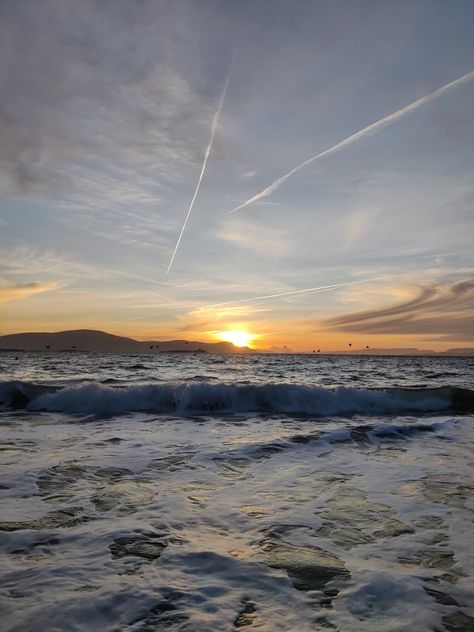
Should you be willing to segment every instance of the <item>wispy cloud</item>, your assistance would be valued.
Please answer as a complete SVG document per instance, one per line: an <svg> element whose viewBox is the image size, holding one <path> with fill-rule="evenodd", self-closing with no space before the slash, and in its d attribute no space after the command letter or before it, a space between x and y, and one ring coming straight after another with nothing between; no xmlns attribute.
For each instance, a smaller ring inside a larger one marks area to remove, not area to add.
<svg viewBox="0 0 474 632"><path fill-rule="evenodd" d="M328 319L323 323L326 329L348 332L371 334L413 334L424 335L431 334L448 335L452 339L462 339L473 335L474 306L474 280L470 279L450 284L432 284L419 287L415 296L409 300L384 308L353 313Z"/></svg>
<svg viewBox="0 0 474 632"><path fill-rule="evenodd" d="M153 278L131 272L127 270L114 268L94 263L87 263L49 249L44 250L33 247L25 246L14 248L7 248L0 253L0 274L6 277L17 277L46 276L60 277L69 281L76 279L99 280L109 281L113 279L120 279L134 281L139 281L147 285L158 286L164 286L165 284Z"/></svg>
<svg viewBox="0 0 474 632"><path fill-rule="evenodd" d="M16 300L27 298L35 294L51 291L58 289L59 284L55 283L37 283L34 282L30 283L13 285L0 283L0 303L4 303Z"/></svg>
<svg viewBox="0 0 474 632"><path fill-rule="evenodd" d="M378 132L408 115L409 114L446 93L474 79L474 70L451 82L389 115L365 127L334 145L299 164L287 173L274 181L267 187L227 213L232 214L270 195L296 173L314 162L322 158L332 154L354 143L363 138Z"/></svg>
<svg viewBox="0 0 474 632"><path fill-rule="evenodd" d="M215 229L215 235L219 238L242 249L250 251L265 257L271 256L280 258L296 248L294 241L291 237L287 228L282 228L274 226L251 226L247 218L234 218L236 219L224 223Z"/></svg>
<svg viewBox="0 0 474 632"><path fill-rule="evenodd" d="M215 105L208 100L215 90L206 76L207 90L202 90L200 73L190 74L180 60L180 55L191 58L192 42L177 44L174 29L179 20L177 12L161 3L146 3L137 8L132 21L126 6L95 7L66 0L59 5L55 0L46 0L39 5L33 0L26 0L22 7L10 2L2 3L0 25L0 81L4 95L0 110L0 195L18 195L51 200L51 213L58 212L58 232L66 225L127 246L165 251L175 230L174 205L179 203L181 191L201 159L202 143ZM182 26L184 36L188 23Z"/></svg>
<svg viewBox="0 0 474 632"><path fill-rule="evenodd" d="M257 172L254 170L243 173L242 175L241 175L238 181L241 182L254 178Z"/></svg>
<svg viewBox="0 0 474 632"><path fill-rule="evenodd" d="M351 245L361 239L369 230L374 220L378 214L378 210L374 208L362 208L350 213L343 221L343 232L345 241L347 245Z"/></svg>

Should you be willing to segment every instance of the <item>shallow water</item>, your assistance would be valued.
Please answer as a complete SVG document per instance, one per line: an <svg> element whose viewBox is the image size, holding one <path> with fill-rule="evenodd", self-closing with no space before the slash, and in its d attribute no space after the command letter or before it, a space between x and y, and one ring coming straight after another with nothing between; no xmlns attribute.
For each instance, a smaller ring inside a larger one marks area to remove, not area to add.
<svg viewBox="0 0 474 632"><path fill-rule="evenodd" d="M343 631L474 630L473 466L474 418L469 410L456 410L451 401L452 389L436 395L403 390L394 401L394 387L472 387L473 360L442 358L376 358L124 356L25 354L20 362L2 353L3 407L0 417L2 479L0 531L1 569L0 608L4 630L131 630L216 631L240 629L274 631L339 630ZM135 410L144 396L141 385L157 385L158 381L174 389L175 405L166 412L155 390L141 413ZM353 391L356 374L359 389L384 389L363 413L353 409L372 396ZM265 398L244 398L239 388L265 388ZM346 405L340 412L326 414L328 402ZM13 379L23 396L10 400ZM209 386L215 382L223 388L218 398ZM83 389L82 377L93 382L93 391ZM302 391L287 390L290 384L307 389ZM114 383L126 395L115 396ZM342 392L321 390L344 386ZM291 399L292 412L282 411Z"/></svg>

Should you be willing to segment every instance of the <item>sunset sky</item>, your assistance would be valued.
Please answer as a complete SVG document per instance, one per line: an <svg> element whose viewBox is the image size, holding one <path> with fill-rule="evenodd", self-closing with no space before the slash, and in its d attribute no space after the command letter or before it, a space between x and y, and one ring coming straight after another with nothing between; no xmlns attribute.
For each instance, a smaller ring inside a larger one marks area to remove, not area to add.
<svg viewBox="0 0 474 632"><path fill-rule="evenodd" d="M88 328L144 339L182 338L209 341L227 329L255 333L254 347L335 350L351 347L419 347L440 350L474 345L473 185L474 157L474 7L472 0L356 0L212 0L2 0L0 12L0 333ZM298 165L463 76L465 80L388 123L364 133L271 186ZM176 248L200 175L202 180L179 244ZM232 214L228 214L270 186L270 192Z"/></svg>

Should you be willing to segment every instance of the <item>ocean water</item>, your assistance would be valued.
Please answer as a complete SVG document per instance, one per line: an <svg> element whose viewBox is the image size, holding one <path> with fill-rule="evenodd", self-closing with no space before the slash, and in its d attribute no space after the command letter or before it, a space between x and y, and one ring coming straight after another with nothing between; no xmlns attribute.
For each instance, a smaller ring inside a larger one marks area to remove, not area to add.
<svg viewBox="0 0 474 632"><path fill-rule="evenodd" d="M239 629L265 631L456 632L474 630L474 391L474 360L466 358L426 358L169 354L127 355L67 353L0 354L0 501L0 628L6 631L228 631Z"/></svg>

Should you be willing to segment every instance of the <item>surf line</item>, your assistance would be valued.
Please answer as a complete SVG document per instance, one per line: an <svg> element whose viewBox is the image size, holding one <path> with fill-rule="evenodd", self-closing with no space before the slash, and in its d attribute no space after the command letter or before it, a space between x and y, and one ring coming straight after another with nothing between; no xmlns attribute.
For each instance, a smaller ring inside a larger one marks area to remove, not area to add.
<svg viewBox="0 0 474 632"><path fill-rule="evenodd" d="M170 272L172 266L178 250L179 246L193 208L205 173L208 161L212 148L219 120L224 104L230 80L232 62L231 62L220 98L217 109L213 116L209 141L207 145L201 169L195 189L183 224L176 244L167 269L166 274Z"/></svg>
<svg viewBox="0 0 474 632"><path fill-rule="evenodd" d="M233 214L266 197L271 195L275 191L294 174L319 159L334 153L365 137L373 134L392 124L426 104L461 85L466 83L474 79L474 71L471 71L425 96L400 109L393 113L365 127L329 148L306 160L295 167L284 175L277 179L264 189L238 206L228 212L227 215Z"/></svg>

